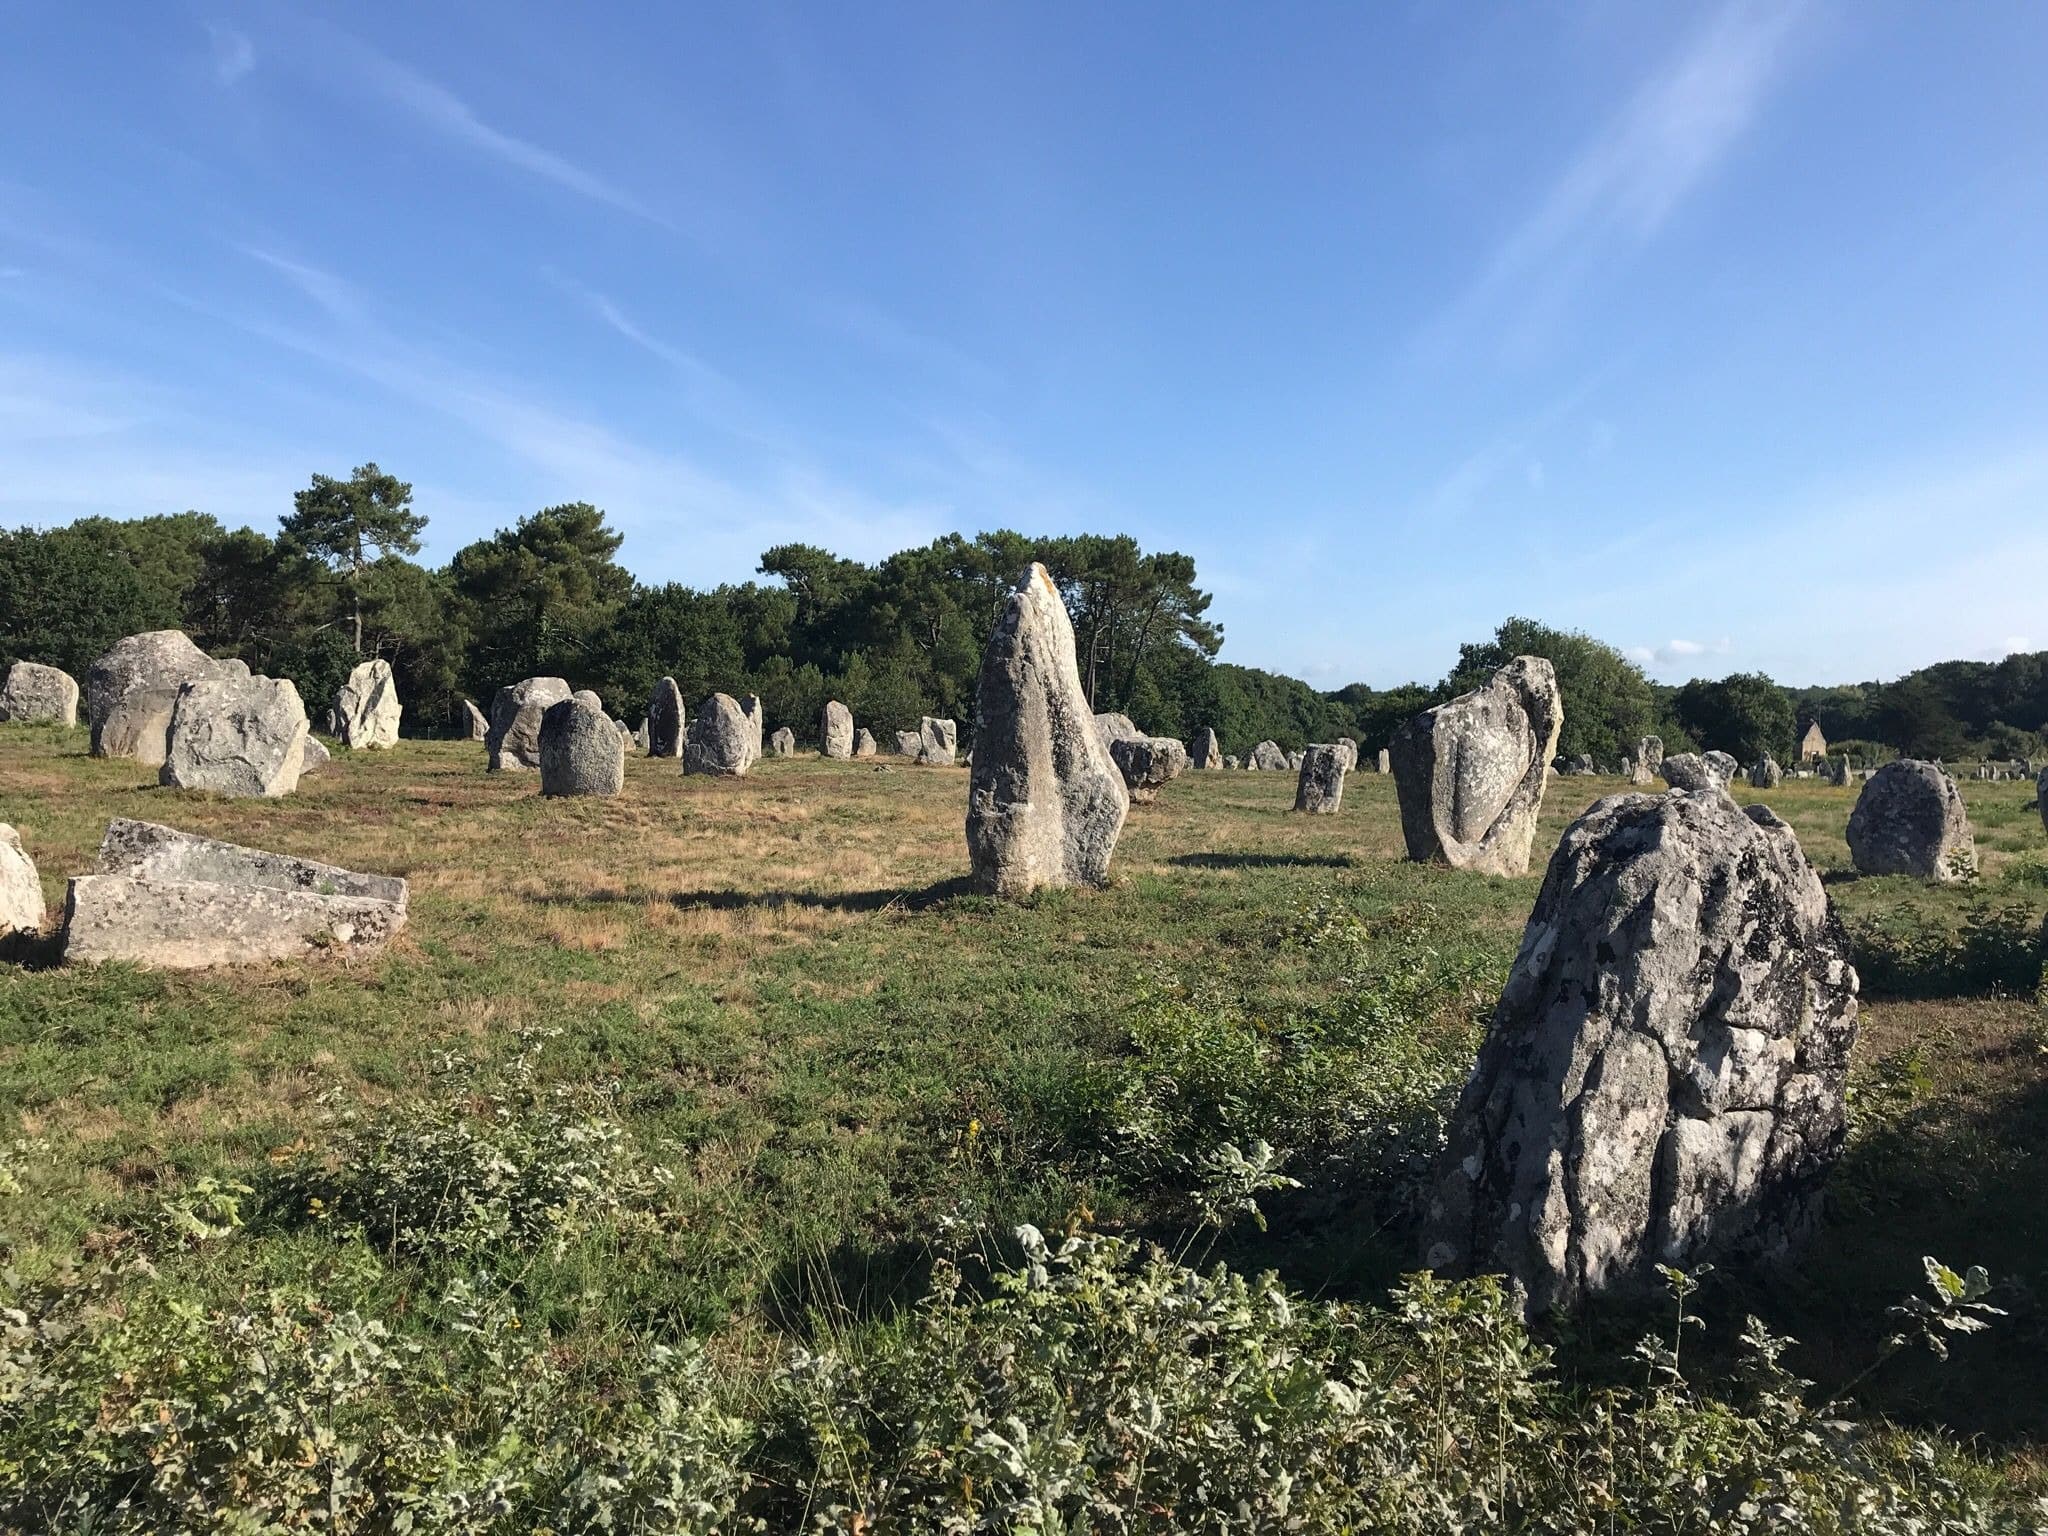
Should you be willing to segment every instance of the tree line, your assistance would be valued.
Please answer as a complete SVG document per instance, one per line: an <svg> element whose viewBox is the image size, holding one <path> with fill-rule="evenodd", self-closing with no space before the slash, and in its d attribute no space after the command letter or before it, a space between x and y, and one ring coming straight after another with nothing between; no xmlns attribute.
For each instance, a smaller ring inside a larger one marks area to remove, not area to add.
<svg viewBox="0 0 2048 1536"><path fill-rule="evenodd" d="M1920 756L2040 756L2048 723L2048 651L1995 663L1945 662L1890 682L1789 690L1756 672L1662 688L1611 644L1519 617L1461 649L1454 667L1436 683L1318 692L1296 678L1217 661L1223 637L1189 555L1145 551L1129 536L950 535L868 565L801 543L765 550L755 580L705 589L643 582L616 561L621 539L598 508L582 501L547 507L462 548L439 569L417 560L426 523L407 483L369 463L343 479L315 474L270 536L193 511L122 521L90 516L56 528L0 530L0 667L22 658L61 666L82 678L92 659L126 633L181 627L208 651L294 681L316 715L360 659L379 656L392 664L412 729L434 729L465 696L487 705L501 684L549 673L598 690L614 711L636 721L655 681L672 674L691 702L714 691L760 694L769 718L810 739L824 701L837 697L878 734L914 726L921 714L949 715L970 727L982 646L1016 573L1034 559L1048 567L1074 620L1084 685L1096 709L1123 711L1149 732L1186 737L1209 725L1233 754L1269 737L1287 747L1347 735L1376 751L1410 715L1475 686L1515 654L1545 655L1556 667L1566 706L1560 752L1611 766L1645 734L1662 735L1668 750L1726 749L1745 763L1766 752L1789 761L1804 722L1815 718L1833 743Z"/></svg>

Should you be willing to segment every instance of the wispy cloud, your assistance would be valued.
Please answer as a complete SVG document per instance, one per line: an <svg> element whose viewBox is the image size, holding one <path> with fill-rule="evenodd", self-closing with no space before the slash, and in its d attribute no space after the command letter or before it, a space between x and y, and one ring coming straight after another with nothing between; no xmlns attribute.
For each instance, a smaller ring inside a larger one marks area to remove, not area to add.
<svg viewBox="0 0 2048 1536"><path fill-rule="evenodd" d="M1636 646L1628 648L1625 654L1644 665L1669 666L1688 664L1708 655L1724 655L1733 650L1732 639L1726 638L1712 644L1689 639L1675 638L1656 646Z"/></svg>
<svg viewBox="0 0 2048 1536"><path fill-rule="evenodd" d="M250 73L256 65L256 52L252 41L245 33L224 24L207 22L205 26L209 38L212 63L216 81L223 87L231 87Z"/></svg>

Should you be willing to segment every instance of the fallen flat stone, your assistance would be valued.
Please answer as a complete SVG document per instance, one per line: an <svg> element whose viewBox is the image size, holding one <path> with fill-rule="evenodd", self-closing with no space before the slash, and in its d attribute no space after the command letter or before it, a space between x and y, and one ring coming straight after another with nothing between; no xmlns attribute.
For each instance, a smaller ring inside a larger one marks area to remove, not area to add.
<svg viewBox="0 0 2048 1536"><path fill-rule="evenodd" d="M181 630L164 630L124 637L94 661L88 673L87 694L92 756L132 758L149 766L162 765L166 748L166 736L179 689L190 680L248 676L246 664L215 661L198 648Z"/></svg>
<svg viewBox="0 0 2048 1536"><path fill-rule="evenodd" d="M1188 769L1188 755L1183 744L1174 738L1114 738L1108 742L1109 755L1123 777L1131 805L1156 803L1159 789Z"/></svg>
<svg viewBox="0 0 2048 1536"><path fill-rule="evenodd" d="M541 720L548 708L571 697L571 690L565 678L537 675L499 689L491 708L489 729L485 739L489 772L531 770L539 768L539 735Z"/></svg>
<svg viewBox="0 0 2048 1536"><path fill-rule="evenodd" d="M1190 749L1190 766L1198 770L1220 770L1224 765L1224 759L1216 732L1211 728L1205 727L1196 733Z"/></svg>
<svg viewBox="0 0 2048 1536"><path fill-rule="evenodd" d="M590 701L594 695L578 693L549 707L543 714L538 739L539 768L542 794L549 797L616 796L624 788L626 737L617 724Z"/></svg>
<svg viewBox="0 0 2048 1536"><path fill-rule="evenodd" d="M855 728L852 713L844 703L834 700L823 705L820 722L821 754L828 759L846 760L855 756Z"/></svg>
<svg viewBox="0 0 2048 1536"><path fill-rule="evenodd" d="M76 727L80 690L76 680L59 668L23 660L15 662L8 670L4 683L0 683L0 722L45 722L67 727Z"/></svg>
<svg viewBox="0 0 2048 1536"><path fill-rule="evenodd" d="M159 783L166 787L209 792L234 797L280 797L294 792L302 772L309 727L301 698L291 681L258 676L190 681L179 690L167 732L165 759L159 770Z"/></svg>
<svg viewBox="0 0 2048 1536"><path fill-rule="evenodd" d="M744 776L759 755L753 725L739 701L724 693L714 693L702 703L688 727L683 760L685 773L730 777Z"/></svg>
<svg viewBox="0 0 2048 1536"><path fill-rule="evenodd" d="M1866 781L1847 824L1847 841L1856 870L1869 875L1901 874L1941 884L1966 880L1978 873L1973 833L1959 788L1943 768L1932 762L1903 759L1886 764Z"/></svg>
<svg viewBox="0 0 2048 1536"><path fill-rule="evenodd" d="M109 823L94 874L71 879L66 900L64 957L67 962L125 961L146 966L181 969L295 958L323 949L358 954L379 948L405 925L408 894L404 879L368 874L210 839L147 822L117 819Z"/></svg>
<svg viewBox="0 0 2048 1536"><path fill-rule="evenodd" d="M1483 687L1409 719L1398 732L1391 747L1404 837L1409 859L1493 874L1525 874L1551 762L1563 719L1562 703L1550 661L1525 655L1508 663Z"/></svg>
<svg viewBox="0 0 2048 1536"><path fill-rule="evenodd" d="M1450 1125L1424 1224L1424 1263L1449 1273L1506 1272L1530 1315L1569 1311L1590 1298L1659 1294L1661 1264L1689 1270L1726 1256L1785 1259L1814 1228L1824 1178L1845 1145L1845 1076L1857 1026L1857 977L1825 890L1788 825L1761 806L1744 811L1722 792L1669 792L1603 798L1567 830L1553 858L1483 1046Z"/></svg>
<svg viewBox="0 0 2048 1536"><path fill-rule="evenodd" d="M1336 744L1311 744L1304 753L1297 786L1296 811L1313 814L1335 814L1340 808L1346 768L1346 755Z"/></svg>
<svg viewBox="0 0 2048 1536"><path fill-rule="evenodd" d="M1123 774L1111 759L1080 682L1072 624L1054 583L1042 565L1032 564L1010 592L984 651L977 692L978 710L966 821L966 839L976 888L1010 897L1045 887L1103 886L1130 801Z"/></svg>
<svg viewBox="0 0 2048 1536"><path fill-rule="evenodd" d="M397 743L402 712L391 665L378 657L357 665L334 699L332 712L335 720L334 736L353 750L388 749Z"/></svg>
<svg viewBox="0 0 2048 1536"><path fill-rule="evenodd" d="M46 919L46 909L38 872L32 859L26 851L16 828L0 822L0 940L18 934L32 934L40 931Z"/></svg>

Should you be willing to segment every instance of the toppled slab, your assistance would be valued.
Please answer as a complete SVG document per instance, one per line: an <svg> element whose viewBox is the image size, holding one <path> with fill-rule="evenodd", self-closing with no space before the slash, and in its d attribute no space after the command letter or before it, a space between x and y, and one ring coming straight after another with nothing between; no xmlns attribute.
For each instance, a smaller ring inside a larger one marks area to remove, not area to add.
<svg viewBox="0 0 2048 1536"><path fill-rule="evenodd" d="M368 874L210 839L152 823L115 818L106 829L95 873L71 879L66 899L64 957L67 962L121 961L169 969L188 969L300 957L315 950L340 948L356 954L379 948L405 926L408 888L402 878Z"/></svg>

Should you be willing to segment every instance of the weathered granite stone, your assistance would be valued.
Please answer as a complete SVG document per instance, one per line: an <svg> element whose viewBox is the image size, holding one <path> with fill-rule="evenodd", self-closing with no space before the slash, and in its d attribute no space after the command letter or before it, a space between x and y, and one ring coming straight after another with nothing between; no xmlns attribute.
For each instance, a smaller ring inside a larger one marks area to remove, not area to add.
<svg viewBox="0 0 2048 1536"><path fill-rule="evenodd" d="M609 718L601 697L595 690L585 689L577 689L572 692L571 698L584 704Z"/></svg>
<svg viewBox="0 0 2048 1536"><path fill-rule="evenodd" d="M565 678L537 675L500 689L494 699L486 741L488 770L493 772L537 769L539 765L539 733L541 721L547 709L572 696Z"/></svg>
<svg viewBox="0 0 2048 1536"><path fill-rule="evenodd" d="M757 716L751 721L740 702L723 693L714 693L700 705L696 715L689 723L683 757L685 773L732 777L744 776L759 755L754 733Z"/></svg>
<svg viewBox="0 0 2048 1536"><path fill-rule="evenodd" d="M1718 790L1725 789L1728 781L1719 771L1719 765L1697 754L1683 753L1662 758L1657 772L1671 788L1690 791Z"/></svg>
<svg viewBox="0 0 2048 1536"><path fill-rule="evenodd" d="M1902 874L1941 883L1970 879L1978 871L1973 834L1959 788L1942 768L1930 762L1902 759L1885 765L1867 779L1847 824L1847 839L1854 866L1865 875Z"/></svg>
<svg viewBox="0 0 2048 1536"><path fill-rule="evenodd" d="M1248 759L1248 768L1263 771L1285 771L1288 766L1288 755L1271 739L1261 742L1253 749Z"/></svg>
<svg viewBox="0 0 2048 1536"><path fill-rule="evenodd" d="M919 732L898 730L895 734L897 754L915 760L921 757L924 745L922 737Z"/></svg>
<svg viewBox="0 0 2048 1536"><path fill-rule="evenodd" d="M1779 785L1783 776L1782 769L1769 754L1764 754L1749 770L1749 782L1753 788L1773 788Z"/></svg>
<svg viewBox="0 0 2048 1536"><path fill-rule="evenodd" d="M364 952L378 948L405 925L408 892L404 879L367 874L238 846L144 822L116 819L109 824L94 874L71 879L66 902L64 956L68 963L117 960L167 968L190 968L292 958L320 950Z"/></svg>
<svg viewBox="0 0 2048 1536"><path fill-rule="evenodd" d="M456 711L455 731L458 738L481 742L487 740L489 733L489 720L473 700L462 698Z"/></svg>
<svg viewBox="0 0 2048 1536"><path fill-rule="evenodd" d="M659 758L675 758L681 756L686 723L686 712L679 686L673 677L663 676L652 689L646 707L647 752L649 756Z"/></svg>
<svg viewBox="0 0 2048 1536"><path fill-rule="evenodd" d="M1127 715L1116 712L1104 712L1093 715L1094 722L1106 745L1116 740L1128 740L1147 739Z"/></svg>
<svg viewBox="0 0 2048 1536"><path fill-rule="evenodd" d="M614 796L623 790L626 757L625 736L614 722L582 692L551 705L543 714L538 737L538 753L542 795L551 797Z"/></svg>
<svg viewBox="0 0 2048 1536"><path fill-rule="evenodd" d="M1219 770L1225 765L1219 740L1213 728L1204 727L1196 733L1190 749L1190 767L1202 771Z"/></svg>
<svg viewBox="0 0 2048 1536"><path fill-rule="evenodd" d="M1392 771L1391 753L1389 749L1383 748L1376 753L1376 771L1382 775L1389 775Z"/></svg>
<svg viewBox="0 0 2048 1536"><path fill-rule="evenodd" d="M305 741L302 751L301 776L312 772L328 764L331 760L331 753L318 737L309 733Z"/></svg>
<svg viewBox="0 0 2048 1536"><path fill-rule="evenodd" d="M1850 782L1851 772L1848 758L1845 756L1839 759L1821 758L1821 776L1827 782L1838 787L1845 787Z"/></svg>
<svg viewBox="0 0 2048 1536"><path fill-rule="evenodd" d="M1565 1311L1594 1296L1656 1293L1659 1264L1688 1269L1723 1255L1784 1258L1814 1226L1822 1183L1844 1144L1846 1067L1856 1031L1857 978L1825 891L1789 827L1762 806L1743 811L1723 792L1605 797L1568 829L1553 858L1479 1058L1451 1123L1424 1226L1424 1262L1448 1272L1505 1271L1531 1314Z"/></svg>
<svg viewBox="0 0 2048 1536"><path fill-rule="evenodd" d="M1334 745L1342 762L1344 772L1348 773L1356 769L1358 762L1358 745L1354 739L1347 737L1339 737Z"/></svg>
<svg viewBox="0 0 2048 1536"><path fill-rule="evenodd" d="M651 755L650 748L650 735L648 721L644 718L633 734L634 747L641 755Z"/></svg>
<svg viewBox="0 0 2048 1536"><path fill-rule="evenodd" d="M1710 750L1703 754L1703 760L1715 774L1723 786L1733 783L1740 771L1740 765L1731 754L1717 750Z"/></svg>
<svg viewBox="0 0 2048 1536"><path fill-rule="evenodd" d="M865 727L858 727L854 734L853 756L857 759L874 757L877 752L877 744L871 731Z"/></svg>
<svg viewBox="0 0 2048 1536"><path fill-rule="evenodd" d="M1013 589L987 643L979 677L976 740L966 821L966 838L976 887L1000 895L1018 895L1041 887L1103 886L1129 803L1125 781L1096 726L1080 682L1072 625L1058 591L1043 566L1033 563Z"/></svg>
<svg viewBox="0 0 2048 1536"><path fill-rule="evenodd" d="M793 757L795 750L795 739L793 731L787 727L781 727L771 734L770 741L770 749L773 756L780 758Z"/></svg>
<svg viewBox="0 0 2048 1536"><path fill-rule="evenodd" d="M1639 740L1635 749L1624 761L1625 776L1634 784L1646 786L1654 782L1658 775L1664 759L1664 744L1659 736L1645 736Z"/></svg>
<svg viewBox="0 0 2048 1536"><path fill-rule="evenodd" d="M824 757L837 760L848 760L854 755L855 729L852 712L842 703L833 699L823 706L820 719L821 752Z"/></svg>
<svg viewBox="0 0 2048 1536"><path fill-rule="evenodd" d="M748 694L737 701L748 726L750 755L749 762L759 761L763 754L764 746L764 712L762 702L758 695Z"/></svg>
<svg viewBox="0 0 2048 1536"><path fill-rule="evenodd" d="M76 727L80 690L75 679L59 668L26 661L16 661L8 670L4 683L0 685L0 722L48 722L67 727Z"/></svg>
<svg viewBox="0 0 2048 1536"><path fill-rule="evenodd" d="M16 934L32 934L40 931L45 921L46 909L37 868L25 849L16 828L0 822L0 940Z"/></svg>
<svg viewBox="0 0 2048 1536"><path fill-rule="evenodd" d="M1526 872L1550 762L1562 724L1562 704L1550 662L1526 655L1513 660L1481 688L1412 718L1396 733L1392 753L1405 843L1410 859L1494 874L1514 875Z"/></svg>
<svg viewBox="0 0 2048 1536"><path fill-rule="evenodd" d="M294 792L302 772L309 729L303 703L290 680L253 676L192 681L180 688L168 726L165 760L158 771L161 786L234 796L280 797Z"/></svg>
<svg viewBox="0 0 2048 1536"><path fill-rule="evenodd" d="M1569 760L1561 771L1569 776L1594 776L1597 770L1591 754L1581 754Z"/></svg>
<svg viewBox="0 0 2048 1536"><path fill-rule="evenodd" d="M388 749L397 743L402 711L390 663L380 658L359 663L334 698L335 737L352 749Z"/></svg>
<svg viewBox="0 0 2048 1536"><path fill-rule="evenodd" d="M1335 814L1340 808L1346 768L1345 755L1336 744L1311 744L1305 751L1299 773L1295 811L1316 814Z"/></svg>
<svg viewBox="0 0 2048 1536"><path fill-rule="evenodd" d="M2036 776L2037 808L2043 822L2044 830L2048 830L2048 767L2043 767Z"/></svg>
<svg viewBox="0 0 2048 1536"><path fill-rule="evenodd" d="M1224 767L1228 770L1236 771L1242 768L1241 759L1235 755L1229 755L1224 758Z"/></svg>
<svg viewBox="0 0 2048 1536"><path fill-rule="evenodd" d="M1186 771L1190 762L1184 745L1175 738L1114 738L1107 743L1110 758L1124 778L1130 805L1154 804L1162 786Z"/></svg>
<svg viewBox="0 0 2048 1536"><path fill-rule="evenodd" d="M920 741L919 760L928 765L949 766L954 764L957 750L957 723L952 719L924 716L921 720L918 734Z"/></svg>
<svg viewBox="0 0 2048 1536"><path fill-rule="evenodd" d="M125 637L94 661L87 676L87 699L93 756L128 757L153 767L163 763L168 728L179 690L187 681L248 675L246 664L219 662L206 655L180 630L163 630Z"/></svg>

